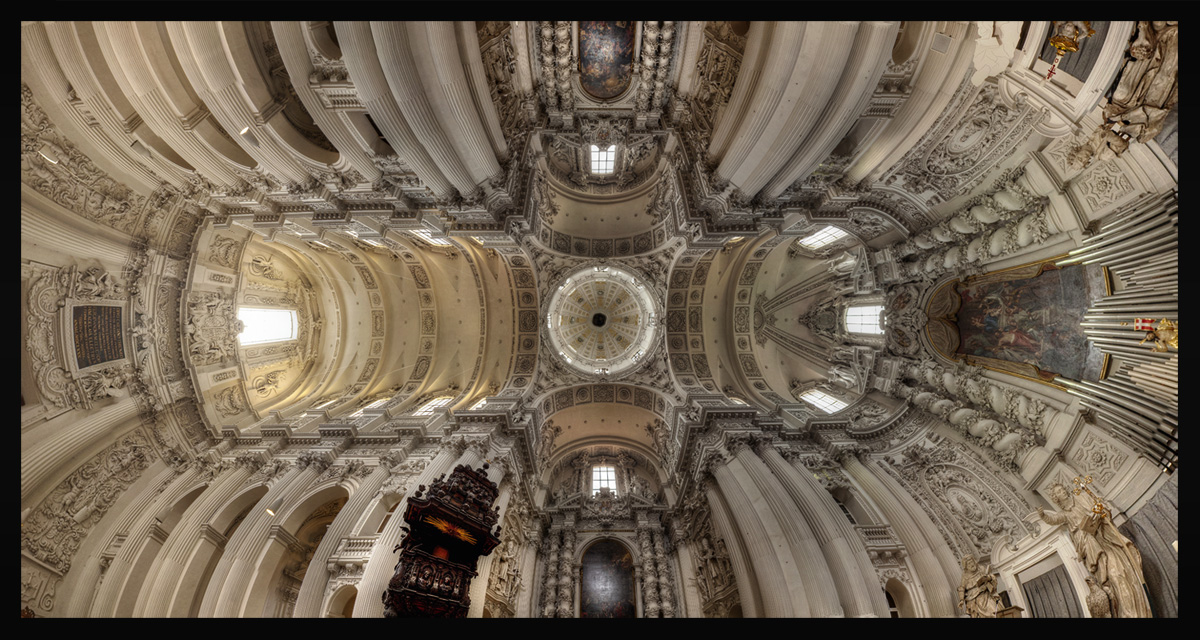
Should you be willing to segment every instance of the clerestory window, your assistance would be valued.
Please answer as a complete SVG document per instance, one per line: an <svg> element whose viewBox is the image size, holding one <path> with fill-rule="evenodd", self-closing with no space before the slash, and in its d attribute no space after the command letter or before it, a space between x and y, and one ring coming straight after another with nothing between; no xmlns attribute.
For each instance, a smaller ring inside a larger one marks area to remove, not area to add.
<svg viewBox="0 0 1200 640"><path fill-rule="evenodd" d="M816 389L811 389L800 394L800 399L828 414L836 413L848 406L847 403L835 397Z"/></svg>
<svg viewBox="0 0 1200 640"><path fill-rule="evenodd" d="M880 323L880 317L883 310L883 305L864 305L847 307L845 319L847 332L865 334L880 334L884 333Z"/></svg>
<svg viewBox="0 0 1200 640"><path fill-rule="evenodd" d="M240 307L237 314L238 319L243 323L244 329L238 336L240 344L244 346L249 345L283 341L296 339L298 330L297 312L293 310Z"/></svg>
<svg viewBox="0 0 1200 640"><path fill-rule="evenodd" d="M847 235L845 231L839 228L828 225L820 230L800 240L799 243L803 246L809 249L816 249L836 241Z"/></svg>
<svg viewBox="0 0 1200 640"><path fill-rule="evenodd" d="M441 397L430 400L413 412L413 416L419 416L432 415L436 410L444 407L450 404L454 397Z"/></svg>
<svg viewBox="0 0 1200 640"><path fill-rule="evenodd" d="M593 495L597 495L602 488L608 488L615 496L616 492L615 468L611 466L593 466L592 487Z"/></svg>
<svg viewBox="0 0 1200 640"><path fill-rule="evenodd" d="M614 172L615 154L616 146L612 145L605 149L601 149L596 145L591 145L591 172L594 174L609 174Z"/></svg>

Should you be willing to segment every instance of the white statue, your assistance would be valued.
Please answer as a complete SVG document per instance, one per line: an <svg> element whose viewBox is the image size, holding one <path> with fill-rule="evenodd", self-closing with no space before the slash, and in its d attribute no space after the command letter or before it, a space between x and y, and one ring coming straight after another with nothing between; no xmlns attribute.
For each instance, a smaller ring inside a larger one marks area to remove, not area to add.
<svg viewBox="0 0 1200 640"><path fill-rule="evenodd" d="M1053 512L1038 508L1037 513L1042 520L1051 525L1065 524L1080 558L1095 579L1097 584L1110 597L1114 617L1127 618L1153 617L1143 587L1144 580L1141 555L1132 542L1122 534L1105 514L1094 513L1092 509L1075 499L1063 485L1056 483L1050 487L1051 498L1061 511Z"/></svg>
<svg viewBox="0 0 1200 640"><path fill-rule="evenodd" d="M958 588L958 607L973 618L995 618L1001 602L996 594L997 584L995 575L991 573L986 565L981 568L973 556L967 555L960 560L963 571Z"/></svg>

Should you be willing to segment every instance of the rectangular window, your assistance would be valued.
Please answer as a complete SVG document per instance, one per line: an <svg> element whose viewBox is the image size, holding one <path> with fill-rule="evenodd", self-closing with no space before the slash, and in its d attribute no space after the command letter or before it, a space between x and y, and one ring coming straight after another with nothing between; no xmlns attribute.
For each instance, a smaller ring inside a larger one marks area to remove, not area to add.
<svg viewBox="0 0 1200 640"><path fill-rule="evenodd" d="M853 306L848 308L846 312L846 330L852 333L867 334L882 334L883 330L880 325L880 315L883 309L883 305L869 305L867 306Z"/></svg>
<svg viewBox="0 0 1200 640"><path fill-rule="evenodd" d="M453 399L453 397L441 397L429 401L416 410L412 415L419 416L432 415L435 410L447 406Z"/></svg>
<svg viewBox="0 0 1200 640"><path fill-rule="evenodd" d="M610 466L595 466L593 469L592 490L594 495L599 493L600 489L607 488L615 495L616 491L615 472L615 468Z"/></svg>
<svg viewBox="0 0 1200 640"><path fill-rule="evenodd" d="M591 171L595 174L608 174L613 173L615 161L615 152L616 146L612 145L605 149L601 149L595 145L591 145Z"/></svg>
<svg viewBox="0 0 1200 640"><path fill-rule="evenodd" d="M827 225L822 229L800 240L799 243L803 246L810 249L816 249L829 244L847 235L846 232L839 228Z"/></svg>
<svg viewBox="0 0 1200 640"><path fill-rule="evenodd" d="M436 245L451 245L449 241L442 238L434 238L429 231L416 229L418 230L411 230L412 233L428 243Z"/></svg>
<svg viewBox="0 0 1200 640"><path fill-rule="evenodd" d="M800 397L804 401L828 414L836 413L848 406L846 402L815 389L811 389L803 393Z"/></svg>
<svg viewBox="0 0 1200 640"><path fill-rule="evenodd" d="M243 323L244 329L239 335L239 341L242 346L290 340L297 338L298 324L296 310L250 308L240 307L237 314L239 320Z"/></svg>
<svg viewBox="0 0 1200 640"><path fill-rule="evenodd" d="M359 417L363 414L365 410L377 408L387 402L391 398L385 397L372 402L353 413L350 417Z"/></svg>

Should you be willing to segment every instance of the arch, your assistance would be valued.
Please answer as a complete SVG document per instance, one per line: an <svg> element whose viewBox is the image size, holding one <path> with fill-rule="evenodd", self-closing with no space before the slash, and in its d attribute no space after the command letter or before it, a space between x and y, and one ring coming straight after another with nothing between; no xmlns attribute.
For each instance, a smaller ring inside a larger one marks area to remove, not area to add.
<svg viewBox="0 0 1200 640"><path fill-rule="evenodd" d="M154 516L157 521L157 526L152 528L149 535L141 542L142 546L130 564L116 599L116 606L110 615L121 618L132 617L143 585L148 584L153 565L166 541L186 511L207 488L207 483L193 488L173 503L165 506ZM104 614L94 610L93 614Z"/></svg>
<svg viewBox="0 0 1200 640"><path fill-rule="evenodd" d="M852 516L856 525L873 525L882 521L874 515L872 511L859 500L854 491L845 487L840 487L832 490L831 493L834 500Z"/></svg>
<svg viewBox="0 0 1200 640"><path fill-rule="evenodd" d="M888 580L884 586L884 590L888 597L889 603L889 609L894 602L896 609L895 613L897 617L904 618L913 618L918 617L918 612L915 605L915 599L911 596L907 587L903 582L893 577Z"/></svg>
<svg viewBox="0 0 1200 640"><path fill-rule="evenodd" d="M328 603L324 610L324 618L351 618L358 591L356 585L343 585L335 590L329 598Z"/></svg>
<svg viewBox="0 0 1200 640"><path fill-rule="evenodd" d="M223 555L225 543L229 540L251 510L267 492L266 484L260 484L244 490L220 507L207 524L208 535L202 535L188 555L188 559L166 613L169 617L197 617L213 571Z"/></svg>
<svg viewBox="0 0 1200 640"><path fill-rule="evenodd" d="M633 549L617 538L607 536L590 542L580 555L580 618L629 618L638 616L634 567L635 558Z"/></svg>
<svg viewBox="0 0 1200 640"><path fill-rule="evenodd" d="M279 519L278 530L274 530L259 555L259 561L253 569L254 575L245 593L241 610L242 617L289 617L304 579L308 574L308 565L324 537L325 530L345 505L349 495L344 486L327 484L301 499Z"/></svg>

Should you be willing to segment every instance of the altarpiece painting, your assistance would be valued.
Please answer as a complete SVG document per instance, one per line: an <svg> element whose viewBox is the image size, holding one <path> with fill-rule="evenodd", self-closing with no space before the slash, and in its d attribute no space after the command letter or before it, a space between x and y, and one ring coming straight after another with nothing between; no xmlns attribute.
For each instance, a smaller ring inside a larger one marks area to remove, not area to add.
<svg viewBox="0 0 1200 640"><path fill-rule="evenodd" d="M1104 358L1099 349L1088 341L1080 324L1090 306L1108 293L1103 267L1079 265L1059 267L1049 260L948 282L936 292L929 302L927 333L934 347L947 357L1047 383L1060 376L1072 380L1101 380Z"/></svg>

